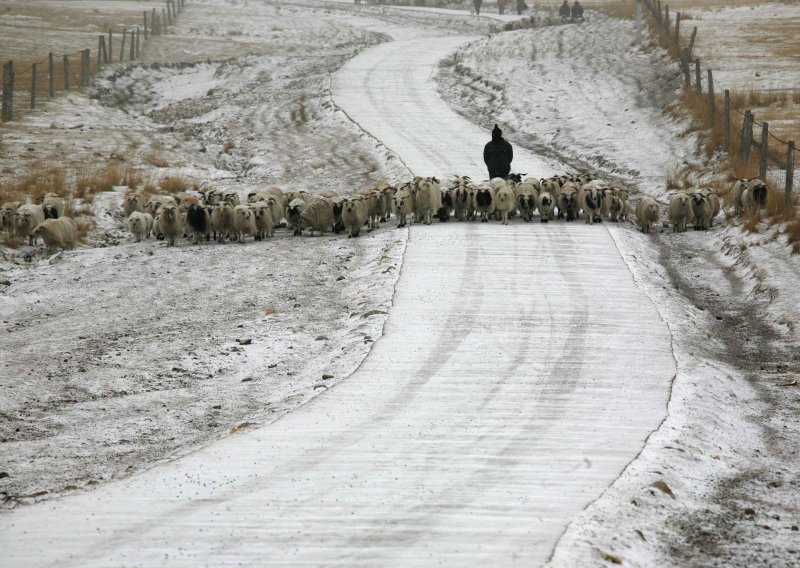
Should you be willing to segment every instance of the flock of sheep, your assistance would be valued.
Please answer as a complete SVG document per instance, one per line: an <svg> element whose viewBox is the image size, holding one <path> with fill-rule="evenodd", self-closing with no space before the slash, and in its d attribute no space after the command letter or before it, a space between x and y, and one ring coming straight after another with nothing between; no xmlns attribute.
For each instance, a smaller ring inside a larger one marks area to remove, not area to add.
<svg viewBox="0 0 800 568"><path fill-rule="evenodd" d="M349 237L358 237L363 227L375 228L395 215L398 227L406 226L408 215L417 223L431 224L434 217L443 222L453 218L459 221L479 220L487 223L492 217L506 225L514 215L529 223L537 212L541 223L558 218L573 222L582 216L589 225L606 219L613 222L627 220L631 208L628 189L618 183L604 183L585 174L556 176L540 179L512 174L508 180L497 178L477 184L465 175L442 182L433 177L417 177L396 186L383 182L344 197L331 190L310 193L300 190L285 191L275 187L251 192L244 203L236 191L208 189L171 195L147 195L140 192L130 192L124 197L123 209L129 231L137 242L155 235L173 246L176 238L189 237L196 243L205 240L245 242L248 237L258 240L274 236L275 229L283 223L295 235L347 231ZM77 242L76 222L64 215L64 201L55 194L47 194L41 204L3 203L2 208L2 225L11 235L28 238L33 246L41 236L50 254L57 249L72 249ZM674 233L685 231L690 223L697 230L709 230L721 208L720 198L708 187L679 191L672 197L668 209L669 223ZM735 213L759 210L766 205L767 187L760 179L737 180L732 190L731 199ZM634 216L645 233L660 222L661 207L655 199L645 196L635 205Z"/></svg>

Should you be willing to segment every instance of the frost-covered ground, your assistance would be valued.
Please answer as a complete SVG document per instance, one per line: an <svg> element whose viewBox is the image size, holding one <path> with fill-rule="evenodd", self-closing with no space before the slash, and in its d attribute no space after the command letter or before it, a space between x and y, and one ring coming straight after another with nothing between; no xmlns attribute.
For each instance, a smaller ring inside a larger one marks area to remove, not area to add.
<svg viewBox="0 0 800 568"><path fill-rule="evenodd" d="M20 257L33 256L31 267L2 263L0 294L2 373L0 380L0 464L11 476L0 480L7 506L47 497L28 497L121 476L225 434L247 422L264 423L308 399L354 368L380 330L387 309L406 234L382 229L357 243L334 238L288 239L242 246L131 244L62 254L49 261L23 246ZM747 235L720 222L710 233L640 235L628 224L610 230L639 285L653 299L671 330L678 367L667 419L623 475L570 526L553 553L553 565L589 565L621 560L628 565L790 565L798 563L798 411L797 306L793 295L799 267L783 241ZM144 73L135 69L117 74L116 85L104 84L91 105L77 93L61 98L2 135L13 169L48 155L75 162L122 153L127 163L143 165L153 152L169 164L153 174L180 173L244 191L263 183L341 188L384 177L393 180L408 174L384 147L355 127L329 102L328 76L360 50L379 41L381 23L408 21L423 34L440 25L439 33L479 33L489 28L482 19L379 8L287 6L248 3L224 4L215 1L195 5L181 16L178 33L155 42L147 58L195 63ZM682 137L686 128L660 112L673 97L678 73L660 53L632 49L633 26L592 14L587 24L505 33L473 44L445 62L440 78L444 98L484 128L499 121L514 143L582 169L593 169L665 200L663 177L676 165L695 160L695 139ZM111 192L96 199L102 243L125 240L113 215L120 196ZM320 380L329 369L335 379Z"/></svg>
<svg viewBox="0 0 800 568"><path fill-rule="evenodd" d="M796 256L790 256L784 238L747 237L720 218L715 229L706 233L642 235L627 224L611 230L637 281L656 303L672 331L678 369L667 419L619 480L575 521L563 536L551 559L555 567L621 561L628 565L791 565L800 560L795 542L800 521L796 447L800 434L792 419L800 409L798 391L797 323L800 315L793 291L800 266ZM661 111L676 95L676 69L657 51L632 48L633 25L593 14L583 26L522 31L494 36L458 51L442 65L439 77L441 93L461 112L487 127L496 121L509 130L512 141L605 177L616 178L667 203L664 178L677 166L696 161L693 138L681 135L687 128Z"/></svg>

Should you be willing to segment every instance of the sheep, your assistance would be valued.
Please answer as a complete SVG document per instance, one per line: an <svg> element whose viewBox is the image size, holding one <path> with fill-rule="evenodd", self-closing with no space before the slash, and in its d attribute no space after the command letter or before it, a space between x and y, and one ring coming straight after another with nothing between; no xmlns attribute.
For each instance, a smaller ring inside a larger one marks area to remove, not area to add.
<svg viewBox="0 0 800 568"><path fill-rule="evenodd" d="M132 212L144 212L145 209L144 196L137 192L129 193L123 198L123 212L125 217L129 218Z"/></svg>
<svg viewBox="0 0 800 568"><path fill-rule="evenodd" d="M45 219L57 219L63 216L64 212L64 202L62 198L53 193L48 193L43 197L42 208L44 213Z"/></svg>
<svg viewBox="0 0 800 568"><path fill-rule="evenodd" d="M48 254L53 254L57 248L64 250L70 250L74 249L77 239L77 227L75 223L70 217L63 217L57 218L52 218L44 220L32 230L31 235L35 237L41 237L46 246Z"/></svg>
<svg viewBox="0 0 800 568"><path fill-rule="evenodd" d="M248 204L265 201L269 198L269 194L265 191L252 191L248 193L247 200Z"/></svg>
<svg viewBox="0 0 800 568"><path fill-rule="evenodd" d="M507 225L508 221L509 213L516 208L516 202L514 192L502 178L495 178L490 181L490 185L494 193L494 198L495 210L502 216L502 225Z"/></svg>
<svg viewBox="0 0 800 568"><path fill-rule="evenodd" d="M629 197L629 190L621 184L617 183L612 183L608 188L610 195L608 209L608 215L611 221L617 222L627 220L630 208ZM616 197L620 201L617 209L617 202L614 198Z"/></svg>
<svg viewBox="0 0 800 568"><path fill-rule="evenodd" d="M311 229L311 237L316 230L322 235L329 229L334 230L335 220L332 201L328 198L320 195L316 195L310 199L301 213L301 219L304 225Z"/></svg>
<svg viewBox="0 0 800 568"><path fill-rule="evenodd" d="M430 225L432 221L433 214L441 208L441 191L439 183L434 176L422 180L416 193L415 206L415 217L417 221Z"/></svg>
<svg viewBox="0 0 800 568"><path fill-rule="evenodd" d="M691 199L691 207L694 219L693 222L695 230L707 230L710 226L713 214L713 208L707 196L702 193L697 192L692 194Z"/></svg>
<svg viewBox="0 0 800 568"><path fill-rule="evenodd" d="M267 195L274 199L282 212L280 216L273 216L273 219L276 224L279 223L288 205L289 201L283 190L275 186L271 186L263 190Z"/></svg>
<svg viewBox="0 0 800 568"><path fill-rule="evenodd" d="M21 204L21 202L15 201L13 202L5 202L0 209L0 228L5 229L9 236L13 236L14 230L14 215Z"/></svg>
<svg viewBox="0 0 800 568"><path fill-rule="evenodd" d="M222 192L222 200L228 202L234 208L240 205L241 203L239 195L235 190L226 190Z"/></svg>
<svg viewBox="0 0 800 568"><path fill-rule="evenodd" d="M134 211L129 215L127 223L129 232L133 235L137 243L144 239L148 239L150 235L153 225L153 217L148 213L138 211Z"/></svg>
<svg viewBox="0 0 800 568"><path fill-rule="evenodd" d="M36 245L37 240L37 236L32 233L35 227L44 221L44 212L41 206L30 204L25 204L18 207L14 215L14 231L17 237L28 237L30 246Z"/></svg>
<svg viewBox="0 0 800 568"><path fill-rule="evenodd" d="M248 205L239 205L233 208L233 228L239 242L245 244L247 234L254 237L259 233L256 226L255 215Z"/></svg>
<svg viewBox="0 0 800 568"><path fill-rule="evenodd" d="M381 193L382 199L382 207L384 214L380 221L383 222L387 221L391 217L392 205L392 199L396 192L396 188L386 182L382 182L378 184L378 189Z"/></svg>
<svg viewBox="0 0 800 568"><path fill-rule="evenodd" d="M459 221L464 221L469 215L472 209L471 202L470 189L466 184L462 185L458 184L454 190L453 205L455 218Z"/></svg>
<svg viewBox="0 0 800 568"><path fill-rule="evenodd" d="M274 235L274 230L275 224L273 215L274 211L270 205L269 201L261 201L249 204L253 212L256 226L256 240L262 240L265 238L272 238Z"/></svg>
<svg viewBox="0 0 800 568"><path fill-rule="evenodd" d="M172 204L163 204L158 211L158 232L165 237L168 246L174 246L175 242L175 238L184 234L184 228L181 214L177 206Z"/></svg>
<svg viewBox="0 0 800 568"><path fill-rule="evenodd" d="M404 190L399 190L393 195L392 204L393 211L398 220L397 228L406 227L406 219L408 214L412 213L412 201L409 192Z"/></svg>
<svg viewBox="0 0 800 568"><path fill-rule="evenodd" d="M199 192L203 195L205 204L211 207L224 200L222 194L219 190L213 189L204 189Z"/></svg>
<svg viewBox="0 0 800 568"><path fill-rule="evenodd" d="M660 208L657 202L652 197L643 197L636 206L635 213L638 221L641 226L644 233L650 233L652 224L658 222L660 217Z"/></svg>
<svg viewBox="0 0 800 568"><path fill-rule="evenodd" d="M540 214L540 220L543 224L554 218L555 199L549 192L545 191L539 195L538 207Z"/></svg>
<svg viewBox="0 0 800 568"><path fill-rule="evenodd" d="M474 195L474 208L480 215L481 222L488 222L488 218L494 211L494 195L491 188L483 187L476 188Z"/></svg>
<svg viewBox="0 0 800 568"><path fill-rule="evenodd" d="M361 227L365 224L367 216L367 208L365 202L364 197L360 195L356 195L349 198L344 202L342 212L342 219L345 227L348 231L348 238L358 237L360 233Z"/></svg>
<svg viewBox="0 0 800 568"><path fill-rule="evenodd" d="M596 182L589 182L581 187L579 194L579 199L580 205L586 215L586 224L592 224L597 220L602 221L602 212L605 194L603 188Z"/></svg>
<svg viewBox="0 0 800 568"><path fill-rule="evenodd" d="M226 201L220 201L213 206L211 212L211 217L212 229L215 234L215 239L219 242L224 242L226 235L232 235L234 230L233 223L233 206Z"/></svg>
<svg viewBox="0 0 800 568"><path fill-rule="evenodd" d="M516 192L516 205L521 215L522 219L526 222L531 222L533 215L533 213L537 206L537 198L535 192L530 191L527 187L524 190Z"/></svg>
<svg viewBox="0 0 800 568"><path fill-rule="evenodd" d="M742 209L747 212L756 213L766 206L767 195L768 191L767 185L758 178L747 183L742 193L741 198Z"/></svg>
<svg viewBox="0 0 800 568"><path fill-rule="evenodd" d="M708 199L712 209L711 216L709 220L709 228L713 226L713 220L719 213L721 209L721 203L719 197L713 191L708 188L704 188L700 191L704 191Z"/></svg>
<svg viewBox="0 0 800 568"><path fill-rule="evenodd" d="M208 242L212 228L211 216L208 210L195 198L185 200L189 203L186 212L186 227L193 238L193 243L198 244L203 236Z"/></svg>
<svg viewBox="0 0 800 568"><path fill-rule="evenodd" d="M358 194L363 196L367 210L367 223L369 228L372 229L378 228L378 221L383 215L383 211L382 207L383 199L380 191L368 188L359 190Z"/></svg>
<svg viewBox="0 0 800 568"><path fill-rule="evenodd" d="M292 231L295 236L301 235L303 226L301 216L302 212L306 205L306 201L301 198L294 198L289 204L286 211L287 227L288 230Z"/></svg>
<svg viewBox="0 0 800 568"><path fill-rule="evenodd" d="M688 220L694 220L694 215L690 196L683 192L679 192L670 199L668 214L669 220L673 233L686 231L686 225Z"/></svg>
<svg viewBox="0 0 800 568"><path fill-rule="evenodd" d="M574 182L566 182L558 194L557 202L559 211L559 216L565 216L567 222L575 221L578 217L578 212L580 208L579 197L579 192L578 188Z"/></svg>
<svg viewBox="0 0 800 568"><path fill-rule="evenodd" d="M454 208L455 192L455 188L447 188L441 187L441 206L435 214L439 218L440 222L447 222L450 218L452 212Z"/></svg>
<svg viewBox="0 0 800 568"><path fill-rule="evenodd" d="M144 210L155 217L160 207L167 205L173 205L177 207L177 201L172 196L164 195L151 195L148 199Z"/></svg>
<svg viewBox="0 0 800 568"><path fill-rule="evenodd" d="M753 180L745 178L737 179L732 188L730 194L730 198L731 204L734 210L734 214L739 215L742 209L742 196L745 189L749 184Z"/></svg>

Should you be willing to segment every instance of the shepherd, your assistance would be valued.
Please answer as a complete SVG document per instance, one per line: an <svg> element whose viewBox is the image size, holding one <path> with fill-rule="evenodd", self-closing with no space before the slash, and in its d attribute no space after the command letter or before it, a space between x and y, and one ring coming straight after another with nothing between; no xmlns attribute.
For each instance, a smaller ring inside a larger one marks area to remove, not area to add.
<svg viewBox="0 0 800 568"><path fill-rule="evenodd" d="M502 131L496 123L492 132L492 140L485 145L484 150L484 161L488 169L490 179L498 177L504 178L509 175L513 156L513 149L510 143L502 137Z"/></svg>

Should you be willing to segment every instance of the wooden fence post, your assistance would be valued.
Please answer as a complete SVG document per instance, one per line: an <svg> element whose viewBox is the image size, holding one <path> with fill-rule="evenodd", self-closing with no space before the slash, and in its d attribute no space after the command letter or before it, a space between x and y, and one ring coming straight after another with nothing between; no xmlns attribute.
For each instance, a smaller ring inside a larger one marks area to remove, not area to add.
<svg viewBox="0 0 800 568"><path fill-rule="evenodd" d="M695 40L697 32L697 27L693 27L693 30L691 34L688 46L689 54L691 58L691 54Z"/></svg>
<svg viewBox="0 0 800 568"><path fill-rule="evenodd" d="M764 122L762 126L761 142L760 147L759 172L759 178L764 181L766 181L767 160L769 131L768 122Z"/></svg>
<svg viewBox="0 0 800 568"><path fill-rule="evenodd" d="M786 169L786 177L784 203L786 211L788 212L791 205L791 201L793 186L794 155L795 151L795 142L791 139L788 143Z"/></svg>
<svg viewBox="0 0 800 568"><path fill-rule="evenodd" d="M139 26L137 26L136 31L136 48L135 52L137 61L140 57L140 30Z"/></svg>
<svg viewBox="0 0 800 568"><path fill-rule="evenodd" d="M136 53L135 50L136 46L134 30L132 29L131 28L130 35L130 42L129 57L129 61L133 61L135 58Z"/></svg>
<svg viewBox="0 0 800 568"><path fill-rule="evenodd" d="M108 35L107 56L105 62L108 63L113 62L113 50L112 35L112 31L109 27Z"/></svg>
<svg viewBox="0 0 800 568"><path fill-rule="evenodd" d="M64 53L63 58L63 66L64 88L65 91L69 89L69 64L68 55Z"/></svg>
<svg viewBox="0 0 800 568"><path fill-rule="evenodd" d="M674 38L674 42L676 47L680 47L680 28L681 12L676 12L676 18Z"/></svg>
<svg viewBox="0 0 800 568"><path fill-rule="evenodd" d="M740 157L744 162L748 162L752 143L752 130L753 118L751 110L746 110L743 120L741 141L740 150Z"/></svg>
<svg viewBox="0 0 800 568"><path fill-rule="evenodd" d="M9 60L8 62L3 65L3 78L2 117L2 121L5 122L12 120L13 116L13 101L14 79L13 62Z"/></svg>
<svg viewBox="0 0 800 568"><path fill-rule="evenodd" d="M695 84L697 94L701 94L702 92L701 76L700 63L700 59L696 57L695 62L695 76L696 86Z"/></svg>
<svg viewBox="0 0 800 568"><path fill-rule="evenodd" d="M168 18L166 13L166 9L162 7L162 11L163 33L167 34L168 29L167 25L168 26L172 24L171 23Z"/></svg>
<svg viewBox="0 0 800 568"><path fill-rule="evenodd" d="M681 63L682 71L684 75L685 88L689 89L690 85L690 65L688 53L688 48L684 47L682 51L682 56Z"/></svg>
<svg viewBox="0 0 800 568"><path fill-rule="evenodd" d="M727 89L724 90L724 103L723 126L723 144L726 151L729 151L730 147L730 91Z"/></svg>
<svg viewBox="0 0 800 568"><path fill-rule="evenodd" d="M30 102L30 108L35 110L36 106L37 82L37 63L33 63L31 68L32 72L31 79L31 88L30 95L31 93Z"/></svg>
<svg viewBox="0 0 800 568"><path fill-rule="evenodd" d="M81 50L81 65L79 78L80 80L80 87L84 88L88 86L89 69L89 64L90 60L88 56L87 50Z"/></svg>
<svg viewBox="0 0 800 568"><path fill-rule="evenodd" d="M664 17L664 29L667 36L668 38L670 34L669 6L668 5L665 6Z"/></svg>
<svg viewBox="0 0 800 568"><path fill-rule="evenodd" d="M660 26L662 24L662 20L661 1L657 0L657 15L656 20L657 18L657 22Z"/></svg>
<svg viewBox="0 0 800 568"><path fill-rule="evenodd" d="M715 118L716 105L713 82L712 70L708 68L707 73L707 82L709 109L711 120L712 126Z"/></svg>
<svg viewBox="0 0 800 568"><path fill-rule="evenodd" d="M126 45L127 35L127 28L123 28L123 30L119 60L121 63L124 59L125 49Z"/></svg>
<svg viewBox="0 0 800 568"><path fill-rule="evenodd" d="M99 73L101 66L103 59L103 49L104 37L102 34L98 36L98 41L97 70Z"/></svg>
<svg viewBox="0 0 800 568"><path fill-rule="evenodd" d="M55 94L55 74L54 57L51 51L48 56L49 87L49 97L53 98Z"/></svg>

